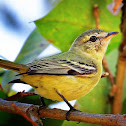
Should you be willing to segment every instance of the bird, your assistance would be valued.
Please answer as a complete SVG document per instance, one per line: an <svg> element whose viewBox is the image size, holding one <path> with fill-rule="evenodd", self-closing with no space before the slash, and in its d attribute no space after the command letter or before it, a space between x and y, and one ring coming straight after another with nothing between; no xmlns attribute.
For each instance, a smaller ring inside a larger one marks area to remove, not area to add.
<svg viewBox="0 0 126 126"><path fill-rule="evenodd" d="M102 30L98 29L90 29L79 35L74 41L72 45L68 51L66 52L36 60L32 62L25 65L26 64L20 64L0 59L0 67L3 68L14 71L18 72L19 79L17 79L10 82L12 83L16 82L18 83L22 83L31 85L37 92L40 96L50 99L59 101L68 100L68 101L72 100L77 99L87 94L96 86L99 81L101 77L102 71L102 60L104 55L106 51L111 38L118 34L118 32L106 32Z"/></svg>

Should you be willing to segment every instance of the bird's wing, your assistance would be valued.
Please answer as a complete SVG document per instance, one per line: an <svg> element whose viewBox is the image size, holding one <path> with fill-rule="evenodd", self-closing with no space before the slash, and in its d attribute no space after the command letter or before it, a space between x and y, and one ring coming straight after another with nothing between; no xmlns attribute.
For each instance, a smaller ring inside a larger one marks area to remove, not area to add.
<svg viewBox="0 0 126 126"><path fill-rule="evenodd" d="M71 60L67 61L69 60L53 60L55 61L49 60L39 60L41 61L37 61L30 64L28 64L29 69L30 68L28 72L26 73L31 74L45 74L60 75L77 75L82 74L80 75L89 74L96 73L97 70L95 66L94 65L90 65L83 62L76 62Z"/></svg>

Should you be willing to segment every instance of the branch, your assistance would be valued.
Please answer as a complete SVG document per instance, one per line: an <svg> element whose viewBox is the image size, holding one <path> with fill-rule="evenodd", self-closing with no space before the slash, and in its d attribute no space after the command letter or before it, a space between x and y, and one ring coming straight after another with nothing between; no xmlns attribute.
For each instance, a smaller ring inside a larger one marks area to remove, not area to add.
<svg viewBox="0 0 126 126"><path fill-rule="evenodd" d="M116 91L116 85L114 85L114 81L115 81L114 77L111 72L108 64L105 56L104 57L102 61L103 66L105 71L110 74L108 76L108 77L110 81L112 88L109 94L111 98L112 97L113 97ZM97 30L98 29L100 28L99 14L100 10L99 12L99 8L97 4L95 4L93 8L93 12L95 20ZM104 76L103 75L103 77L104 77Z"/></svg>
<svg viewBox="0 0 126 126"><path fill-rule="evenodd" d="M36 122L33 121L24 113L14 104L16 103L11 103L11 107L12 106L15 108L16 112L17 113L22 116L34 126L38 126Z"/></svg>
<svg viewBox="0 0 126 126"><path fill-rule="evenodd" d="M107 62L106 57L104 57L102 62L103 64L103 68L104 66L105 71L109 73L109 76L108 77L112 86L114 85L114 80L115 80L113 75L112 74L110 70Z"/></svg>
<svg viewBox="0 0 126 126"><path fill-rule="evenodd" d="M33 92L26 92L22 91L24 92L19 92L16 94L6 98L5 100L10 101L12 101L16 99L21 98L27 96L36 95L38 95Z"/></svg>
<svg viewBox="0 0 126 126"><path fill-rule="evenodd" d="M54 109L44 108L39 110L39 106L37 105L23 103L8 101L1 99L0 100L0 110L2 111L14 113L20 114L15 111L14 107L11 106L12 103L15 103L16 107L17 105L19 109L28 116L35 122L36 122L40 121L40 117L52 118L55 119L66 120L66 113L67 111L62 110L58 109ZM114 126L112 125L121 126L125 126L126 122L126 115L122 115L116 114L117 115L107 114L101 114L85 113L77 111L74 111L73 113L72 111L68 118L72 121L76 121L89 123L98 124L107 125ZM31 113L32 111L32 115Z"/></svg>
<svg viewBox="0 0 126 126"><path fill-rule="evenodd" d="M39 117L38 112L38 108L40 107L31 104L21 103L13 101L9 101L1 99L0 100L0 111L10 112L11 113L15 113L21 115L19 111L18 110L17 112L13 106L14 103L16 107L17 105L18 109L19 109L23 112L21 113L25 113L29 118L30 116L30 119L38 124L42 124L42 123Z"/></svg>
<svg viewBox="0 0 126 126"><path fill-rule="evenodd" d="M123 89L125 76L126 62L126 0L123 1L124 5L122 9L122 21L120 26L122 33L122 43L120 45L119 52L118 63L117 67L116 80L117 91L116 91L113 101L113 114L121 113L122 109L122 103Z"/></svg>
<svg viewBox="0 0 126 126"><path fill-rule="evenodd" d="M93 12L95 20L96 26L96 27L98 30L100 26L99 17L99 8L97 4L95 4L93 8Z"/></svg>

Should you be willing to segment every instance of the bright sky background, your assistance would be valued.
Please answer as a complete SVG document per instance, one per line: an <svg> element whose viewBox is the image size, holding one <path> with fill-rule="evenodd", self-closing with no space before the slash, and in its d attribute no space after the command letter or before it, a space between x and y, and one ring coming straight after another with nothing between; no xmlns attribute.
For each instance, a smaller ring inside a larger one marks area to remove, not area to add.
<svg viewBox="0 0 126 126"><path fill-rule="evenodd" d="M48 1L46 0L0 0L0 58L3 58L7 60L14 61L19 52L23 45L25 41L30 34L35 28L36 27L33 21L42 17L49 11L49 9L54 0L52 0L52 3L50 1L50 5L44 3ZM13 27L11 28L6 27L6 25L2 19L5 18L5 15L1 12L5 10L3 9L14 12L13 13L13 16L17 18L22 27L21 29L17 30L16 31ZM39 58L51 55L58 53L62 52L61 51L53 46L51 43L40 55ZM28 85L25 86L21 84L16 84L12 86L12 89L18 91L23 91L23 90L27 91L32 88ZM66 110L69 109L67 105L62 102L49 106L52 108L61 108ZM73 105L75 103L75 99L71 104ZM44 10L47 8L48 8L48 10Z"/></svg>

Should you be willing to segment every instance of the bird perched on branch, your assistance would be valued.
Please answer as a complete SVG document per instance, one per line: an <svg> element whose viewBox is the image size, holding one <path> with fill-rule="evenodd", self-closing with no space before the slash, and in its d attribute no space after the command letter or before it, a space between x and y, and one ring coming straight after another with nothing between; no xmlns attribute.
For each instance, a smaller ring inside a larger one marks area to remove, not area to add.
<svg viewBox="0 0 126 126"><path fill-rule="evenodd" d="M61 101L65 99L64 98L68 100L72 100L77 99L85 95L91 91L97 84L100 78L101 78L102 70L102 60L107 48L111 38L117 34L119 32L112 32L108 33L102 30L98 29L92 29L83 33L79 36L76 38L71 47L67 52L59 54L45 58L35 61L26 65L14 63L14 62L7 61L0 59L0 67L14 71L18 72L19 79L11 81L12 82L21 82L26 83L30 85L37 91L40 96L45 97L49 99Z"/></svg>

